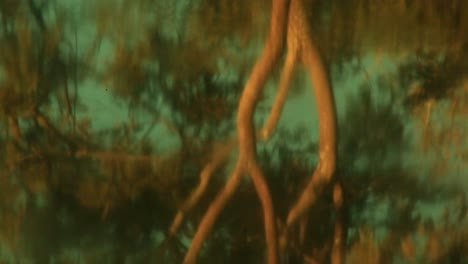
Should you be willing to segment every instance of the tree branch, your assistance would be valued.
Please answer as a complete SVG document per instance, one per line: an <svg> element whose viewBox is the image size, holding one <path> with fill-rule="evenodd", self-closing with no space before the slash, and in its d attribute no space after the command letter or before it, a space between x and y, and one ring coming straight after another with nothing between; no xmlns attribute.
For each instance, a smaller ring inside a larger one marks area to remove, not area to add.
<svg viewBox="0 0 468 264"><path fill-rule="evenodd" d="M251 176L262 206L264 219L266 240L268 251L268 263L278 263L278 258L275 218L272 201L267 184L263 176L263 173L256 159L256 142L255 138L253 116L257 102L262 91L267 78L281 53L283 49L285 36L289 1L285 0L273 0L272 5L270 27L270 31L263 51L260 57L257 61L246 84L240 99L237 122L240 151L239 159L245 164L245 169Z"/></svg>
<svg viewBox="0 0 468 264"><path fill-rule="evenodd" d="M240 153L234 170L224 189L210 206L207 212L203 218L192 241L191 246L185 258L184 263L194 263L198 252L207 234L211 229L215 219L239 185L240 177L243 172L249 173L251 176L262 205L265 225L266 236L266 240L268 251L268 263L273 264L278 262L277 251L277 243L274 213L271 197L266 183L261 170L256 159L256 150L255 133L253 120L253 116L255 108L264 85L268 76L282 51L285 33L285 28L287 20L288 0L273 0L271 13L270 30L263 50L255 65L245 86L239 102L237 124Z"/></svg>
<svg viewBox="0 0 468 264"><path fill-rule="evenodd" d="M238 160L236 165L229 179L224 188L218 195L212 203L203 217L198 227L195 235L192 240L191 245L188 251L185 256L183 264L191 264L196 262L196 257L201 247L203 242L208 234L210 232L215 221L221 211L225 206L227 202L232 196L237 189L240 183L242 174L241 172L242 168L241 160Z"/></svg>
<svg viewBox="0 0 468 264"><path fill-rule="evenodd" d="M214 150L210 161L204 167L200 174L200 182L196 189L192 192L190 196L179 211L173 221L169 230L169 239L175 235L186 213L190 211L198 202L202 196L205 191L211 177L214 171L226 160L232 149L237 142L236 140L232 140L217 148Z"/></svg>
<svg viewBox="0 0 468 264"><path fill-rule="evenodd" d="M288 214L286 231L292 225L312 206L323 191L325 185L329 183L335 170L336 156L336 117L334 100L326 68L313 41L301 0L292 0L290 9L288 29L288 45L296 43L299 54L299 58L306 68L312 81L315 98L317 105L319 120L319 161L311 179L298 200L294 205Z"/></svg>
<svg viewBox="0 0 468 264"><path fill-rule="evenodd" d="M296 61L297 52L292 51L288 50L284 67L283 68L280 79L278 91L274 102L268 119L261 132L261 136L263 140L267 140L271 135L276 126L282 111L285 101L286 101L287 93L292 75Z"/></svg>

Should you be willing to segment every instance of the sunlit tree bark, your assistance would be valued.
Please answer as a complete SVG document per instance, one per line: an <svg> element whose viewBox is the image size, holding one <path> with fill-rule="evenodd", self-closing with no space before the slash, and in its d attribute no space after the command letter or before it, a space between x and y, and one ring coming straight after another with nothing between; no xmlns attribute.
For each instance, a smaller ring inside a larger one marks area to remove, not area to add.
<svg viewBox="0 0 468 264"><path fill-rule="evenodd" d="M239 102L237 124L240 153L235 167L225 187L212 203L200 224L194 237L190 248L185 257L184 263L194 263L198 252L206 236L211 229L216 218L226 203L231 197L239 185L241 177L245 172L251 176L263 208L266 241L268 250L268 263L278 263L277 250L277 241L273 206L270 193L262 171L256 159L256 148L255 131L253 119L254 110L264 85L271 71L282 51L285 33L285 29L287 18L288 4L288 0L273 0L271 15L270 30L262 53L255 65L245 86Z"/></svg>
<svg viewBox="0 0 468 264"><path fill-rule="evenodd" d="M286 1L273 1L272 15L269 34L263 51L256 63L246 84L240 100L237 123L240 149L239 157L235 168L225 188L215 200L202 221L194 238L190 249L185 258L185 263L191 263L195 261L195 256L218 214L238 186L243 172L251 175L263 208L265 229L269 263L277 263L277 256L276 233L274 219L274 212L270 194L261 169L256 159L256 150L255 131L253 121L253 113L264 84L282 49L284 34L284 25L287 17L285 9L289 12L287 41L288 49L285 66L280 81L280 87L267 123L261 132L261 136L265 139L270 135L278 120L285 100L294 65L298 62L303 63L307 69L313 84L319 115L320 138L319 163L309 183L289 213L287 220L286 232L314 203L321 194L324 188L330 181L335 169L336 150L336 117L332 92L326 68L312 39L302 2L298 0L292 0L288 10Z"/></svg>
<svg viewBox="0 0 468 264"><path fill-rule="evenodd" d="M298 220L316 200L321 194L325 184L329 183L333 174L335 169L336 153L336 116L333 96L329 79L326 67L316 47L311 35L302 4L300 0L292 0L289 14L288 33L288 52L296 52L299 60L303 63L307 70L312 81L314 93L317 105L319 120L319 161L310 181L304 190L297 202L290 211L287 220L287 226L288 228Z"/></svg>
<svg viewBox="0 0 468 264"><path fill-rule="evenodd" d="M279 90L274 103L269 117L265 126L262 131L262 136L266 139L272 132L278 120L284 104L289 84L295 63L302 63L306 68L312 81L318 111L320 136L319 141L320 145L319 150L319 161L313 174L302 194L290 210L287 219L286 227L284 236L287 236L287 232L291 227L315 202L322 193L325 186L330 182L335 170L336 150L336 117L334 101L328 74L326 67L322 59L311 35L311 31L309 27L303 4L301 0L292 0L290 5L288 21L287 46L287 52L285 65L280 79ZM342 257L337 254L342 251L333 251L335 262L340 264ZM301 225L302 229L305 227Z"/></svg>

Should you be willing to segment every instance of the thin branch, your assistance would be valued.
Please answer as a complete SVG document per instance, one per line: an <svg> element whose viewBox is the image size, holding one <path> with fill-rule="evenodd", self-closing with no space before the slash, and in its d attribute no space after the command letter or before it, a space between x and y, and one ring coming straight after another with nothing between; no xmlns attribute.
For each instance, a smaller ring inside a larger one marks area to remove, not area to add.
<svg viewBox="0 0 468 264"><path fill-rule="evenodd" d="M274 102L268 119L262 130L261 135L262 139L265 140L269 138L275 128L281 114L284 104L286 100L288 90L291 78L294 68L296 61L297 52L292 51L288 51L283 69L281 74L278 91Z"/></svg>
<svg viewBox="0 0 468 264"><path fill-rule="evenodd" d="M179 211L173 221L169 230L169 238L173 237L176 233L180 226L186 213L190 211L198 202L204 193L211 177L214 171L219 167L222 162L226 161L227 158L235 144L237 143L236 140L232 140L224 144L218 148L214 150L210 161L204 167L200 174L200 182L196 189L192 192L190 196Z"/></svg>
<svg viewBox="0 0 468 264"><path fill-rule="evenodd" d="M218 195L212 203L208 209L198 227L195 235L192 240L191 245L188 251L185 256L183 264L192 264L196 262L196 257L200 249L205 238L211 230L214 223L221 211L225 206L228 201L236 191L240 183L242 174L241 172L242 168L242 164L239 159L231 175L224 188Z"/></svg>
<svg viewBox="0 0 468 264"><path fill-rule="evenodd" d="M250 165L249 172L252 179L261 203L263 211L264 222L265 228L265 237L267 246L268 254L268 263L273 264L278 262L278 249L276 229L275 221L275 217L272 199L269 190L268 185L265 180L263 173L260 167L257 162L251 162Z"/></svg>
<svg viewBox="0 0 468 264"><path fill-rule="evenodd" d="M181 131L175 124L165 117L161 115L157 114L157 110L154 109L149 103L144 101L140 101L140 106L150 114L155 122L158 122L162 124L170 131L177 135L182 142L183 136L183 135Z"/></svg>

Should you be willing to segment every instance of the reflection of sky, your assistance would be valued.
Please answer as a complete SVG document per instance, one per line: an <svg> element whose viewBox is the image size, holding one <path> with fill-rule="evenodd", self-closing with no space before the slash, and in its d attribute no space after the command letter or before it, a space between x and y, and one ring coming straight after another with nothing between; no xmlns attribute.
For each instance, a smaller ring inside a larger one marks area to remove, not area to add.
<svg viewBox="0 0 468 264"><path fill-rule="evenodd" d="M100 129L112 127L121 123L127 121L127 110L123 103L119 104L112 98L112 94L100 84L95 82L87 81L79 88L80 94L79 93L80 99L85 105L85 112L80 114L84 117L90 118L92 129Z"/></svg>

